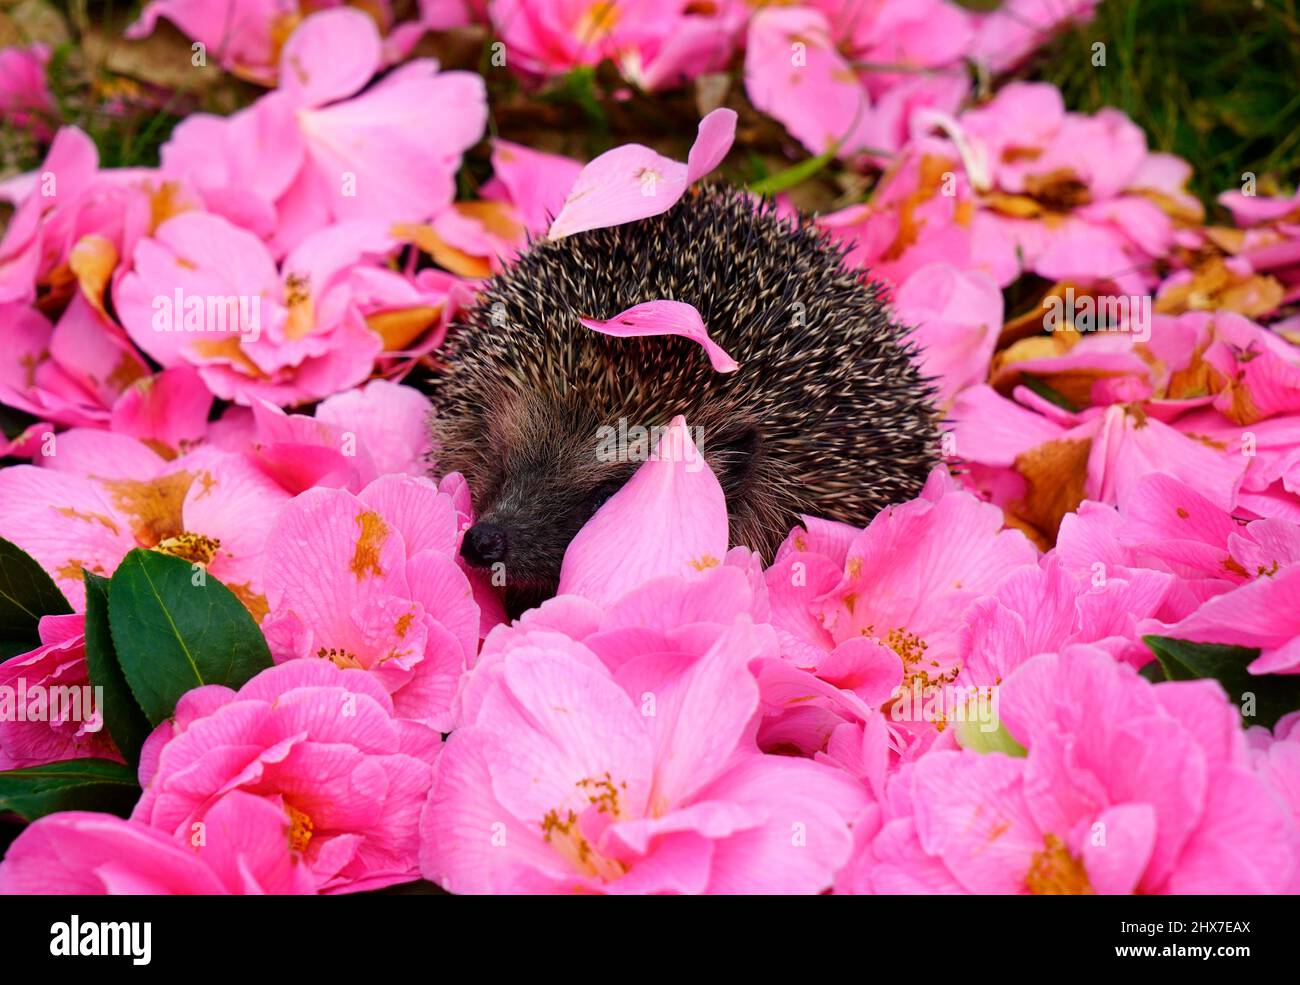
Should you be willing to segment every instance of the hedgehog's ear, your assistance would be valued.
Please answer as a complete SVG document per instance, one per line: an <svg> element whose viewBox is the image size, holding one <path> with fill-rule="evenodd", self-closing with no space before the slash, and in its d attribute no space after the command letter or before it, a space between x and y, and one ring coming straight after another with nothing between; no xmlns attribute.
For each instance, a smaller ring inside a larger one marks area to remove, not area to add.
<svg viewBox="0 0 1300 985"><path fill-rule="evenodd" d="M756 424L742 424L722 430L715 436L710 436L704 452L704 457L715 474L728 498L746 489L756 473L762 450L761 432Z"/></svg>

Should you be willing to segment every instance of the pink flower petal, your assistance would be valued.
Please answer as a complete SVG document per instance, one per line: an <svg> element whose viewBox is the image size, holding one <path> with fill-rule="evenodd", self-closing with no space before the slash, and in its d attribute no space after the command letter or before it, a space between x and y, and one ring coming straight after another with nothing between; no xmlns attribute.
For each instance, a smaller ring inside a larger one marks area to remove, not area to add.
<svg viewBox="0 0 1300 985"><path fill-rule="evenodd" d="M688 574L720 563L727 550L728 525L725 499L721 486L690 437L684 417L676 416L652 455L619 491L599 510L570 543L562 563L558 593L578 594L597 602L610 603L648 580L663 574Z"/></svg>
<svg viewBox="0 0 1300 985"><path fill-rule="evenodd" d="M307 17L294 31L284 46L280 58L280 88L304 106L317 106L353 95L368 82L380 65L380 38L374 20L360 10L344 7L332 10L324 10Z"/></svg>
<svg viewBox="0 0 1300 985"><path fill-rule="evenodd" d="M665 335L676 335L696 342L704 347L714 370L724 373L734 372L740 367L733 358L710 338L698 310L688 303L670 300L655 300L636 305L607 320L584 318L579 319L584 326L598 332L620 338Z"/></svg>
<svg viewBox="0 0 1300 985"><path fill-rule="evenodd" d="M690 153L690 164L683 165L639 144L629 144L612 149L589 162L577 177L563 207L551 226L548 235L554 239L593 229L613 226L661 214L676 204L691 183L711 170L722 160L734 139L736 113L728 109L717 109L701 121L696 141Z"/></svg>

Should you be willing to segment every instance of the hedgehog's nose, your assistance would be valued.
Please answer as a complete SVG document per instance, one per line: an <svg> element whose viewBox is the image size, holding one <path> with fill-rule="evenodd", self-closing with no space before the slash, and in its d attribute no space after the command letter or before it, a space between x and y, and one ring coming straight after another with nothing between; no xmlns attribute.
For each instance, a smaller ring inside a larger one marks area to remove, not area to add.
<svg viewBox="0 0 1300 985"><path fill-rule="evenodd" d="M507 535L505 529L495 524L480 522L471 527L466 533L462 545L461 553L470 564L477 567L488 567L505 559L507 550Z"/></svg>

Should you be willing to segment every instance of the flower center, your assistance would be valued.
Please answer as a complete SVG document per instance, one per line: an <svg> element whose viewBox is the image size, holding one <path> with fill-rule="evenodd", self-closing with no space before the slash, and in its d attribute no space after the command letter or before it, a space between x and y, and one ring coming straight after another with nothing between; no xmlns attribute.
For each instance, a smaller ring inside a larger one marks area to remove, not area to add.
<svg viewBox="0 0 1300 985"><path fill-rule="evenodd" d="M317 653L317 658L328 659L341 669L365 669L356 656L349 651L341 648L330 648L320 647Z"/></svg>
<svg viewBox="0 0 1300 985"><path fill-rule="evenodd" d="M959 673L959 667L939 674L940 661L925 656L929 643L903 626L888 631L883 642L899 656L904 666L904 688L911 687L914 680L923 687L946 685L955 680ZM874 627L868 627L868 632L872 631Z"/></svg>
<svg viewBox="0 0 1300 985"><path fill-rule="evenodd" d="M570 809L552 809L543 817L541 824L544 840L579 871L606 881L617 879L626 872L626 865L599 853L581 831L578 814ZM616 785L608 772L600 779L583 778L575 785L585 793L589 804L600 814L608 814L612 819L620 817L619 791L626 788L626 784Z"/></svg>
<svg viewBox="0 0 1300 985"><path fill-rule="evenodd" d="M1063 841L1055 835L1049 833L1044 837L1045 849L1034 854L1025 881L1030 893L1036 895L1093 895L1094 891L1089 882L1086 871L1081 861L1070 854Z"/></svg>
<svg viewBox="0 0 1300 985"><path fill-rule="evenodd" d="M285 803L284 808L290 819L289 843L291 850L301 853L305 851L313 835L314 825L310 817L305 813L296 809L291 805Z"/></svg>
<svg viewBox="0 0 1300 985"><path fill-rule="evenodd" d="M188 532L182 532L174 536L167 537L159 541L154 549L161 553L181 558L187 561L205 566L210 564L220 545L220 540L200 534Z"/></svg>
<svg viewBox="0 0 1300 985"><path fill-rule="evenodd" d="M310 279L308 275L290 272L285 279L285 301L288 312L285 328L285 335L291 340L298 340L310 333L314 327L315 319L314 306L310 289Z"/></svg>

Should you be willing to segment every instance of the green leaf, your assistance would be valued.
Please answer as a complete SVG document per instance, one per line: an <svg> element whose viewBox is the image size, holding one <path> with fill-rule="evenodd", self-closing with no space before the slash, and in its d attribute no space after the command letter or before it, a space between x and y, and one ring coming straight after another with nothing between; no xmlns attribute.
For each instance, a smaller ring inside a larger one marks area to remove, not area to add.
<svg viewBox="0 0 1300 985"><path fill-rule="evenodd" d="M9 654L22 653L41 644L37 628L41 616L52 614L68 614L73 610L53 581L37 562L11 542L0 538L0 651Z"/></svg>
<svg viewBox="0 0 1300 985"><path fill-rule="evenodd" d="M134 696L150 722L155 726L170 717L179 698L193 688L212 683L237 688L272 663L266 640L244 605L218 580L207 574L195 585L190 563L180 558L137 548L131 551L116 569L108 588L111 635L120 666Z"/></svg>
<svg viewBox="0 0 1300 985"><path fill-rule="evenodd" d="M86 661L91 684L103 688L102 711L105 724L117 747L132 766L138 764L141 746L151 731L151 726L133 695L118 661L111 634L109 618L109 580L83 570L86 591L85 644Z"/></svg>
<svg viewBox="0 0 1300 985"><path fill-rule="evenodd" d="M65 761L39 766L0 772L0 813L13 812L29 822L50 813L71 810L103 811L125 817L129 815L141 793L135 771L129 766L106 759L85 758Z"/></svg>
<svg viewBox="0 0 1300 985"><path fill-rule="evenodd" d="M1139 675L1152 683L1162 683L1168 679L1162 666L1158 659L1149 662L1142 667L1139 671Z"/></svg>
<svg viewBox="0 0 1300 985"><path fill-rule="evenodd" d="M759 195L774 195L797 185L810 178L835 159L840 143L836 140L827 150L813 157L805 159L790 167L751 183L748 187L749 192Z"/></svg>
<svg viewBox="0 0 1300 985"><path fill-rule="evenodd" d="M592 128L603 131L608 129L608 119L600 100L596 79L596 70L594 66L584 65L575 68L553 80L546 90L542 93L542 98L554 102L569 102L576 106L583 112Z"/></svg>
<svg viewBox="0 0 1300 985"><path fill-rule="evenodd" d="M1168 680L1214 679L1223 686L1230 700L1241 710L1249 708L1247 695L1253 695L1254 715L1242 715L1246 725L1259 724L1271 727L1282 715L1300 708L1300 677L1292 675L1253 675L1246 668L1259 654L1259 649L1216 644L1199 643L1154 635L1142 637L1156 657Z"/></svg>

